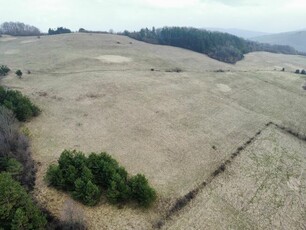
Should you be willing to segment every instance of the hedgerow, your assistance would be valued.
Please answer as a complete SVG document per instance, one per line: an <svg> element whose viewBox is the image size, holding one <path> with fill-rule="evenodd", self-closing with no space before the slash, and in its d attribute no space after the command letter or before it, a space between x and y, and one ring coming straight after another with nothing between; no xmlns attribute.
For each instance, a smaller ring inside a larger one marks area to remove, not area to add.
<svg viewBox="0 0 306 230"><path fill-rule="evenodd" d="M137 175L133 177L129 177L127 172L124 167L120 166L118 162L108 154L104 152L98 154L96 153L92 153L87 157L81 152L64 150L59 159L57 165L50 165L47 171L45 178L49 185L62 190L70 192L73 198L87 205L93 206L99 202L103 190L104 190L107 198L110 203L115 204L131 201L132 200L137 202L141 206L147 207L151 205L156 198L156 192L149 184L147 179L142 175Z"/></svg>

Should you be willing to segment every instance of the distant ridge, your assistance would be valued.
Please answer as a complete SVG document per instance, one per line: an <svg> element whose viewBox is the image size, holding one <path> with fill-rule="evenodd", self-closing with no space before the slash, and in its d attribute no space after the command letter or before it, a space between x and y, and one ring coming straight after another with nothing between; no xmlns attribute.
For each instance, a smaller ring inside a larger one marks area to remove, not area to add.
<svg viewBox="0 0 306 230"><path fill-rule="evenodd" d="M240 37L244 38L245 39L267 35L270 35L270 33L261 32L257 31L245 30L233 28L228 29L220 28L203 28L210 31L214 31L218 32L227 33Z"/></svg>
<svg viewBox="0 0 306 230"><path fill-rule="evenodd" d="M302 52L306 52L306 28L305 30L299 31L281 33L255 37L251 38L251 40L265 43L281 45L288 45L296 49L297 50Z"/></svg>

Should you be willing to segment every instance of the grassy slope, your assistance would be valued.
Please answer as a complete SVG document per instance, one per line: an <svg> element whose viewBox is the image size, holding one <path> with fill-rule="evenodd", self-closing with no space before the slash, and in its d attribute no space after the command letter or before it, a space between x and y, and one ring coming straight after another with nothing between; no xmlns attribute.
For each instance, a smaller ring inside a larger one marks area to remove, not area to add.
<svg viewBox="0 0 306 230"><path fill-rule="evenodd" d="M256 132L268 121L272 120L306 132L304 115L306 111L304 106L306 91L302 91L301 86L305 80L298 75L279 71L283 66L289 71L304 67L305 57L258 53L252 53L236 65L230 65L213 60L204 55L178 48L146 44L122 36L108 35L72 34L37 38L20 38L13 40L0 41L0 52L5 54L0 57L0 63L6 64L13 69L30 69L32 73L19 80L13 74L2 80L2 84L21 90L43 109L42 115L27 125L32 133L34 158L41 163L35 193L39 200L46 203L53 213L60 216L64 204L69 198L62 193L46 187L42 179L48 164L57 160L61 151L66 148L75 148L85 151L108 151L132 173L144 173L156 188L159 194L159 200L154 207L146 212L129 207L120 210L106 204L93 208L85 208L78 204L93 229L125 229L129 228L148 229L174 201L200 183L235 149ZM165 71L177 67L184 69L183 73L170 73ZM214 73L217 69L228 69L232 72ZM218 150L212 149L213 144Z"/></svg>

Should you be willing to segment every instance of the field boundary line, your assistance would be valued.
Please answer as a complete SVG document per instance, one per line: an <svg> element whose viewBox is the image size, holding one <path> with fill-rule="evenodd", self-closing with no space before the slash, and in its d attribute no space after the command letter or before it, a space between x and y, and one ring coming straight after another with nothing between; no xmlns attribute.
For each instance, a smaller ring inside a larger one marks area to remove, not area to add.
<svg viewBox="0 0 306 230"><path fill-rule="evenodd" d="M166 213L166 214L153 224L153 229L161 229L165 224L169 220L186 206L197 196L199 192L212 182L217 176L221 174L226 170L226 166L232 163L235 158L240 155L243 150L253 143L260 134L269 127L273 126L278 129L283 131L288 134L302 141L306 141L306 135L298 132L292 129L276 123L272 122L268 122L262 129L258 131L255 135L251 137L234 151L227 160L220 164L209 176L209 177L200 184L195 188L183 196L177 199L175 203Z"/></svg>

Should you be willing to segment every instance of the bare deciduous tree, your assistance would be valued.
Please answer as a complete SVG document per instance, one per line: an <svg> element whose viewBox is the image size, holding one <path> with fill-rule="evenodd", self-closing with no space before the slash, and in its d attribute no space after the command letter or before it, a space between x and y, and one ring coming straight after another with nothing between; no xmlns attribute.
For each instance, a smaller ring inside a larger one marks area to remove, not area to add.
<svg viewBox="0 0 306 230"><path fill-rule="evenodd" d="M29 25L19 22L4 22L0 27L0 34L5 34L15 36L37 36L41 34L39 29L33 26Z"/></svg>
<svg viewBox="0 0 306 230"><path fill-rule="evenodd" d="M35 186L35 178L36 168L33 160L31 154L29 146L29 142L27 137L19 132L19 125L13 113L13 112L2 106L0 106L0 158L4 159L5 158L12 158L18 161L22 165L22 169L19 175L14 175L16 179L22 183L26 188L31 189Z"/></svg>

